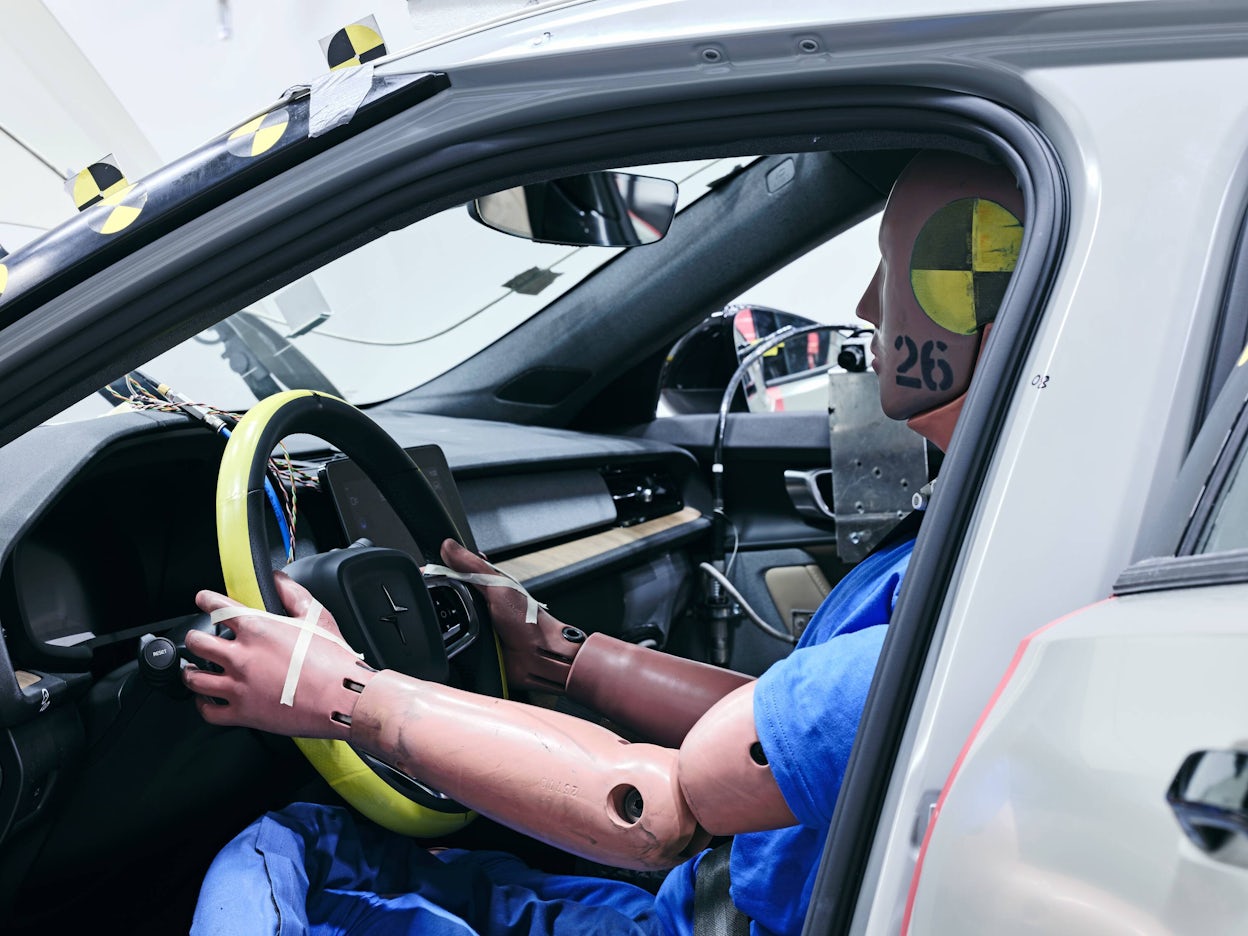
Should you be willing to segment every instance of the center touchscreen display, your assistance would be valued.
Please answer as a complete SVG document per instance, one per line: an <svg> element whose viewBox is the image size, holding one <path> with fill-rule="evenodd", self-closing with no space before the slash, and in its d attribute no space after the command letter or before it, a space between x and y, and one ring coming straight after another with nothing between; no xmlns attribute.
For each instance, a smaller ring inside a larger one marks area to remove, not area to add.
<svg viewBox="0 0 1248 936"><path fill-rule="evenodd" d="M324 471L327 486L331 493L348 539L353 541L365 536L376 545L407 551L422 566L428 561L440 562L440 557L425 557L411 535L380 492L355 463L348 459L340 459L326 464ZM421 470L435 493L464 537L464 545L475 552L476 547L464 508L445 457L439 446L430 444L406 449L407 453Z"/></svg>

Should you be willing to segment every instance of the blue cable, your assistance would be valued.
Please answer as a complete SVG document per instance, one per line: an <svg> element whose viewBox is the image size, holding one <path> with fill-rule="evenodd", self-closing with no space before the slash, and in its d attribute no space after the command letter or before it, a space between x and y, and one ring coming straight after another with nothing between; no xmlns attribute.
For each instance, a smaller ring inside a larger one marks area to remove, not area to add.
<svg viewBox="0 0 1248 936"><path fill-rule="evenodd" d="M287 556L291 555L291 538L286 518L276 491L267 475L264 481L264 489L276 517L284 548ZM230 430L223 427L218 430L227 440L230 436Z"/></svg>

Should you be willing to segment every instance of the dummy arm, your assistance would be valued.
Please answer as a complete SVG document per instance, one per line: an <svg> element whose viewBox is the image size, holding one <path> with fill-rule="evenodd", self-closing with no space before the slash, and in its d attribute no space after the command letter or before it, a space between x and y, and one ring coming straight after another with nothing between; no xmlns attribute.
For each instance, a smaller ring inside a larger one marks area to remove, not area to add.
<svg viewBox="0 0 1248 936"><path fill-rule="evenodd" d="M483 589L502 649L510 687L567 695L569 699L597 712L643 739L677 748L695 723L719 700L750 681L750 676L631 644L600 633L588 636L540 609L535 623L525 622L528 600L524 593L508 587L496 586ZM448 538L442 546L442 559L450 569L486 577L497 571L484 560Z"/></svg>
<svg viewBox="0 0 1248 936"><path fill-rule="evenodd" d="M344 739L489 817L586 858L634 868L664 868L703 846L708 836L781 827L796 823L759 751L752 710L754 683L744 685L717 702L689 733L679 750L626 741L603 727L564 714L511 701L480 696L388 671L374 672L342 643L332 620L301 587L279 575L278 590L293 619L249 611L217 593L201 592L197 599L201 609L227 617L237 637L229 641L198 632L188 635L188 649L223 668L220 673L189 669L183 674L205 719L213 724L242 725L295 736ZM292 661L301 642L304 651L291 692Z"/></svg>

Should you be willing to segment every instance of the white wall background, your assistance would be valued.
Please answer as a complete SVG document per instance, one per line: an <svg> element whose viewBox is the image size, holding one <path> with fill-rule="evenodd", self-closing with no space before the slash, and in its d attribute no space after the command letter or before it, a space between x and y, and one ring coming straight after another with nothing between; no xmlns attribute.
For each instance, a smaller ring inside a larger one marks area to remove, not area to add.
<svg viewBox="0 0 1248 936"><path fill-rule="evenodd" d="M289 86L310 80L326 71L317 40L370 13L376 16L389 50L396 51L482 21L552 0L251 0L3 0L0 9L0 125L56 167L52 169L0 132L0 243L11 251L72 214L74 207L61 188L61 177L112 151L129 179L136 179L191 150L275 100Z"/></svg>

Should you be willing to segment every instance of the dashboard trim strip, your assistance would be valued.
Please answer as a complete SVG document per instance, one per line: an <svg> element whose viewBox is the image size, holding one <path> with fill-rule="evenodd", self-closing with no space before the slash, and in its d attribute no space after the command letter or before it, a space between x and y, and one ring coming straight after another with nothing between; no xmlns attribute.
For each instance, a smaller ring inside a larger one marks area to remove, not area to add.
<svg viewBox="0 0 1248 936"><path fill-rule="evenodd" d="M497 564L498 568L526 585L589 561L603 558L614 551L637 545L657 535L687 528L689 533L708 525L700 511L687 506L677 512L631 526L611 529L555 546L521 555Z"/></svg>

